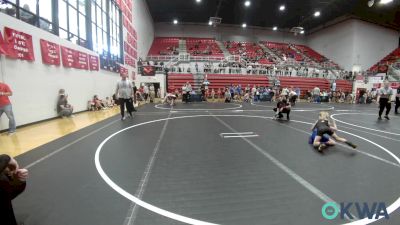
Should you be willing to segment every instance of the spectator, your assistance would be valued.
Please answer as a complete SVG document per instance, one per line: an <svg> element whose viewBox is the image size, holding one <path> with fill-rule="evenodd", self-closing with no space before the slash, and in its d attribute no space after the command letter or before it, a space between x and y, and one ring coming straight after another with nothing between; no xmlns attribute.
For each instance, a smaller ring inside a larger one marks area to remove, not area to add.
<svg viewBox="0 0 400 225"><path fill-rule="evenodd" d="M150 102L151 103L153 103L155 99L155 88L153 84L151 84L149 88Z"/></svg>
<svg viewBox="0 0 400 225"><path fill-rule="evenodd" d="M113 99L109 97L106 97L105 102L105 106L109 108L115 107L114 106L115 104Z"/></svg>
<svg viewBox="0 0 400 225"><path fill-rule="evenodd" d="M132 83L127 79L127 75L122 74L124 75L121 75L122 79L117 83L115 94L118 98L120 105L121 120L125 120L126 119L125 114L125 105L131 118L133 118L132 111L137 111L134 109L133 102L133 90Z"/></svg>
<svg viewBox="0 0 400 225"><path fill-rule="evenodd" d="M105 106L102 101L102 100L99 99L97 95L94 95L93 100L94 106L96 110L100 110L104 108Z"/></svg>
<svg viewBox="0 0 400 225"><path fill-rule="evenodd" d="M398 109L400 106L400 86L399 86L396 91L396 97L395 110L395 114L399 114Z"/></svg>
<svg viewBox="0 0 400 225"><path fill-rule="evenodd" d="M211 97L214 102L215 99L215 93L216 95L214 88L211 90Z"/></svg>
<svg viewBox="0 0 400 225"><path fill-rule="evenodd" d="M16 125L13 112L11 103L9 99L9 96L12 96L12 91L7 84L3 83L0 80L0 119L3 113L5 113L9 120L9 129L8 133L9 135L13 135L16 131Z"/></svg>
<svg viewBox="0 0 400 225"><path fill-rule="evenodd" d="M230 103L232 98L230 91L227 87L225 90L225 96L224 94L225 98L225 103Z"/></svg>
<svg viewBox="0 0 400 225"><path fill-rule="evenodd" d="M68 103L68 95L65 94L65 90L64 89L60 89L59 91L59 95L57 105L57 112L60 117L71 117L73 112L73 106Z"/></svg>
<svg viewBox="0 0 400 225"><path fill-rule="evenodd" d="M149 91L150 93L148 85L144 85L143 89L144 95L144 99L145 103L146 103L149 96Z"/></svg>
<svg viewBox="0 0 400 225"><path fill-rule="evenodd" d="M28 177L28 170L19 168L17 161L11 157L7 155L0 155L0 200L1 224L8 225L17 225L16 219L14 213L12 205L12 200L24 191L26 187L26 180Z"/></svg>
<svg viewBox="0 0 400 225"><path fill-rule="evenodd" d="M133 101L136 105L137 98L137 94L136 96L138 90L135 84L135 82L132 82L133 88L133 93L134 97Z"/></svg>
<svg viewBox="0 0 400 225"><path fill-rule="evenodd" d="M23 21L32 25L35 25L35 20L34 13L33 15L30 11L30 8L28 4L24 4L22 10L20 10L20 17L22 21L23 19Z"/></svg>
<svg viewBox="0 0 400 225"><path fill-rule="evenodd" d="M314 103L320 103L320 91L319 87L315 87L313 91L313 99Z"/></svg>

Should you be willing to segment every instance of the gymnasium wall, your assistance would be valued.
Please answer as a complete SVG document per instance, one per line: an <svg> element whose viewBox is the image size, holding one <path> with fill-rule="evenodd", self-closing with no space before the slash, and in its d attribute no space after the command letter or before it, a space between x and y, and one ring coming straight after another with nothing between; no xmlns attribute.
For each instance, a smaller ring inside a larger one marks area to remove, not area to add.
<svg viewBox="0 0 400 225"><path fill-rule="evenodd" d="M4 14L0 12L0 31L4 37L4 26L32 35L33 46L35 61L31 62L22 60L8 58L3 55L0 56L0 79L9 85L13 91L13 95L11 99L16 122L18 126L56 117L56 102L59 88L64 88L69 96L69 102L74 106L75 112L83 111L87 109L87 101L92 98L94 94L98 94L102 98L113 95L115 88L115 84L120 78L119 74L106 71L106 70L95 71L74 69L61 66L50 66L42 63L40 44L39 41L42 39L85 53L97 56L96 53L61 38L43 30ZM154 36L154 28L152 19L146 4L145 0L134 0L132 16L133 18L133 25L137 33L137 49L138 57L145 57L152 43ZM0 130L8 129L8 120L4 114L0 119ZM129 70L129 77L137 69L126 66ZM124 29L124 40L126 40L126 29Z"/></svg>
<svg viewBox="0 0 400 225"><path fill-rule="evenodd" d="M400 32L359 20L351 19L329 27L307 36L307 45L322 54L336 62L346 70L351 71L355 65L361 67L361 70L366 70L379 61L393 50L398 47L398 43Z"/></svg>
<svg viewBox="0 0 400 225"><path fill-rule="evenodd" d="M58 66L50 66L42 63L40 44L40 38L75 50L93 55L97 55L96 53L86 49L66 40L61 39L57 36L9 16L0 12L0 29L4 37L4 26L32 35L33 48L34 52L35 60L31 62L17 59L11 59L1 54L0 71L0 79L5 83L9 85L13 92L13 96L10 99L12 103L17 126L55 117L57 116L56 105L58 90L64 88L69 96L69 101L74 107L76 111L82 111L87 109L87 101L92 98L94 94L98 94L100 97L111 96L114 90L114 83L119 79L119 74L108 72L103 70L97 71L84 70L69 68L64 68L62 65ZM5 115L2 115L0 123L0 130L8 129L8 121Z"/></svg>
<svg viewBox="0 0 400 225"><path fill-rule="evenodd" d="M153 20L148 8L147 4L145 0L133 0L133 24L138 34L137 47L138 57L145 58L152 44L154 37L154 25Z"/></svg>
<svg viewBox="0 0 400 225"><path fill-rule="evenodd" d="M247 41L254 42L263 41L284 42L289 43L304 44L306 43L304 35L295 36L291 33L285 32L273 31L269 29L254 28L248 27L245 29L239 26L219 25L221 26L213 27L208 25L188 24L182 24L174 25L170 23L155 23L155 37L190 37L213 38L224 41Z"/></svg>

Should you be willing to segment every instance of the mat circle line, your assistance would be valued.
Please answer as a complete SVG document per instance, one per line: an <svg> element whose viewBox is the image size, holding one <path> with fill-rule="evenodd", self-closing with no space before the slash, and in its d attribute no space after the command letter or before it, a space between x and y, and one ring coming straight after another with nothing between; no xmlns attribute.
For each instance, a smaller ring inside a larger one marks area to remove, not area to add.
<svg viewBox="0 0 400 225"><path fill-rule="evenodd" d="M230 110L234 110L239 109L243 107L241 104L234 104L234 103L231 105L237 105L237 107L226 108L218 109L206 109L202 108L198 109L182 109L172 108L168 108L160 107L164 105L163 104L159 104L155 105L155 108L160 109L166 110L181 111L217 111Z"/></svg>
<svg viewBox="0 0 400 225"><path fill-rule="evenodd" d="M332 106L329 108L301 108L293 107L292 110L295 111L328 111L333 110L336 108ZM274 108L277 106L268 106L256 104L252 102L251 105L253 105L257 107Z"/></svg>
<svg viewBox="0 0 400 225"><path fill-rule="evenodd" d="M361 126L356 124L345 122L341 120L335 118L335 116L342 115L372 115L376 116L376 114L357 113L336 113L338 114L333 114L329 117L332 117L330 118L338 122L348 125L360 128L374 131L384 133L393 135L398 136L400 136L400 133L395 133L387 131L380 130L367 127Z"/></svg>
<svg viewBox="0 0 400 225"><path fill-rule="evenodd" d="M190 118L207 117L240 117L251 118L272 119L272 117L268 117L251 115L191 115L189 116L172 117L161 119L153 120L133 125L118 131L112 134L103 140L96 150L95 157L95 166L99 174L106 183L119 194L138 205L146 209L158 214L169 218L178 221L189 224L204 225L217 225L217 224L209 222L198 220L174 213L150 204L134 196L123 189L119 186L113 181L108 176L103 169L100 162L100 154L103 147L110 139L118 134L130 129L144 125L150 124L163 121L170 120ZM384 147L372 141L358 135L356 135L346 131L340 131L353 136L359 138L372 144L381 149L387 153L391 156L400 164L400 158ZM358 220L343 224L344 225L364 225L372 223L385 217L382 216L377 219L370 219L366 218ZM400 207L400 196L391 205L386 208L389 215ZM308 122L295 120L290 121L309 125L313 124ZM376 216L374 214L373 218Z"/></svg>

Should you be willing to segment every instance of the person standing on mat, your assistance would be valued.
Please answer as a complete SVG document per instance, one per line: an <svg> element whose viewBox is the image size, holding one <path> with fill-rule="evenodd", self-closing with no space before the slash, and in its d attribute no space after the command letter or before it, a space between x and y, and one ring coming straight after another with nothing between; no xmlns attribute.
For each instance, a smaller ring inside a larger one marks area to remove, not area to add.
<svg viewBox="0 0 400 225"><path fill-rule="evenodd" d="M16 219L14 213L12 205L12 200L24 191L26 187L26 180L28 176L28 170L24 169L20 169L18 164L16 160L9 156L4 154L0 156L0 209L1 215L0 220L2 225L17 225Z"/></svg>
<svg viewBox="0 0 400 225"><path fill-rule="evenodd" d="M329 113L324 111L323 111L319 113L319 117L317 121L313 125L311 130L313 131L316 129L317 134L314 139L313 146L317 148L320 153L324 149L329 145L331 146L335 144L335 142L331 137L327 142L323 143L322 141L322 137L323 139L324 135L328 135L338 141L341 142L345 143L353 148L355 148L358 146L351 142L341 137L340 137L336 134L337 128L335 121L329 119Z"/></svg>
<svg viewBox="0 0 400 225"><path fill-rule="evenodd" d="M389 115L391 107L391 98L393 94L393 90L390 88L388 79L384 81L384 87L380 88L378 92L378 97L377 101L379 104L379 115L378 119L382 121L382 117L381 117L384 110L386 107L386 113L385 117L388 121L389 119Z"/></svg>
<svg viewBox="0 0 400 225"><path fill-rule="evenodd" d="M131 118L133 117L132 112L133 111L135 110L133 104L133 89L131 81L127 80L127 75L123 74L121 75L122 79L117 83L115 94L118 98L118 100L120 104L121 116L121 120L125 120L125 104L127 109L127 110Z"/></svg>
<svg viewBox="0 0 400 225"><path fill-rule="evenodd" d="M396 96L396 101L395 110L395 114L399 114L398 109L400 106L400 85L397 89Z"/></svg>

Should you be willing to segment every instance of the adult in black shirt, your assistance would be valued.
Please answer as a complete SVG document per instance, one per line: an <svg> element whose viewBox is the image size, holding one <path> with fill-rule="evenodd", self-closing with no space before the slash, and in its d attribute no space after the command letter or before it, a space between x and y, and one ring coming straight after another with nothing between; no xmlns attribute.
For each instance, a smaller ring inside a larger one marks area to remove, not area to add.
<svg viewBox="0 0 400 225"><path fill-rule="evenodd" d="M400 85L397 89L396 96L395 110L395 114L399 114L398 109L400 106Z"/></svg>
<svg viewBox="0 0 400 225"><path fill-rule="evenodd" d="M279 119L283 118L283 114L281 113L286 113L287 115L287 120L290 120L290 114L291 108L290 103L288 103L285 97L280 97L278 102L277 103L277 107L273 109L276 113L275 117Z"/></svg>
<svg viewBox="0 0 400 225"><path fill-rule="evenodd" d="M133 93L134 99L133 100L136 105L137 97L137 88L134 81L133 83L132 81L133 87ZM134 111L136 111L135 108Z"/></svg>
<svg viewBox="0 0 400 225"><path fill-rule="evenodd" d="M201 101L206 101L205 93L206 89L205 91L205 86L203 83L200 88L201 92Z"/></svg>
<svg viewBox="0 0 400 225"><path fill-rule="evenodd" d="M0 155L0 209L1 215L0 220L2 225L17 225L11 201L21 193L23 192L26 186L26 182L25 181L28 175L28 171L24 169L20 169L17 162L11 157L7 155Z"/></svg>

